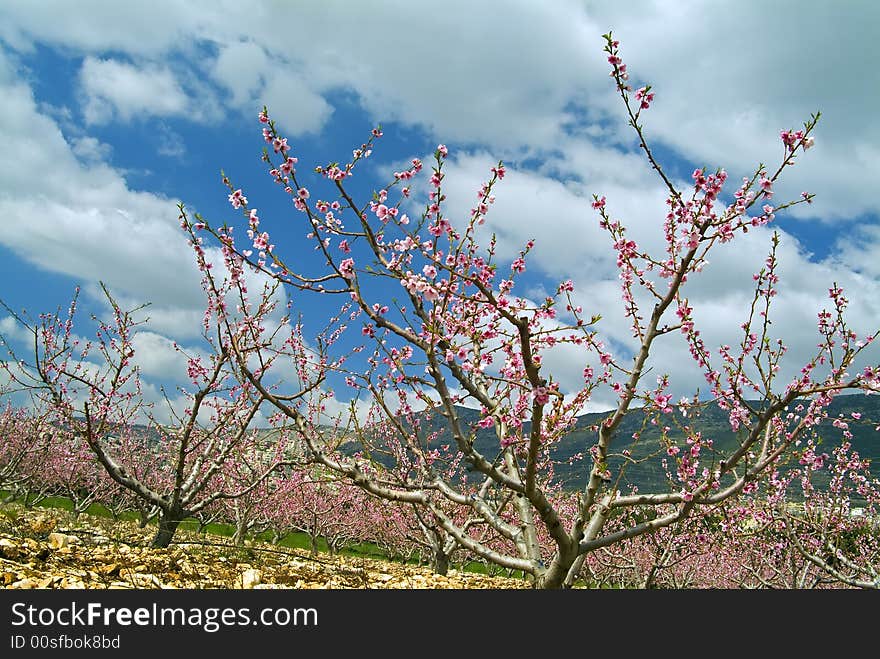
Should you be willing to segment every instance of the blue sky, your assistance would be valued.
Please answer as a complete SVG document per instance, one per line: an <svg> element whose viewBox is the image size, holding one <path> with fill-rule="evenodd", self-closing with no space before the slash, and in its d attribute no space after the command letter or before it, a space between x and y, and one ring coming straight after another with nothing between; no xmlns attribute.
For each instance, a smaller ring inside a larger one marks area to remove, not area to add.
<svg viewBox="0 0 880 659"><path fill-rule="evenodd" d="M219 177L221 167L247 195L285 254L306 260L312 252L284 197L263 172L258 112L265 103L305 169L334 160L345 161L378 122L385 133L354 189L363 199L412 157L428 158L438 142L450 146L446 183L450 210L463 217L491 166L502 158L509 167L484 230L498 232L502 257L513 257L530 237L538 239L522 295L537 298L561 279L574 279L577 299L588 313L602 313L602 333L619 352L630 346L628 325L622 315L613 254L589 204L593 193L606 196L610 210L641 244L660 246L664 189L638 153L610 79L601 34L613 29L634 83L652 83L657 99L643 118L647 135L667 170L684 186L693 167L726 168L732 188L760 162L777 163L782 151L779 130L800 127L813 111L822 110L815 144L775 189L779 202L812 191L817 199L780 216L782 280L773 327L791 348L783 370L795 373L816 344L815 319L834 280L843 286L852 302L852 323L862 333L880 326L880 201L875 191L880 168L880 83L878 79L880 6L870 0L842 2L597 2L512 0L479 2L193 2L162 0L129 3L4 0L0 16L0 299L34 314L66 304L78 284L86 311L104 312L97 282L102 279L126 304L150 303L150 323L138 339L138 360L154 397L160 385L182 383L184 372L171 341L196 348L203 301L192 256L176 221L178 199L217 223L236 220ZM769 247L769 230L757 230L716 254L689 294L708 344L732 343L751 297L752 274L759 269ZM652 362L656 372L676 373L675 394L685 394L702 383L681 342L671 341ZM546 364L564 385L576 383L582 366L562 353ZM310 297L294 300L307 317L318 315ZM0 332L16 337L12 320L0 317Z"/></svg>

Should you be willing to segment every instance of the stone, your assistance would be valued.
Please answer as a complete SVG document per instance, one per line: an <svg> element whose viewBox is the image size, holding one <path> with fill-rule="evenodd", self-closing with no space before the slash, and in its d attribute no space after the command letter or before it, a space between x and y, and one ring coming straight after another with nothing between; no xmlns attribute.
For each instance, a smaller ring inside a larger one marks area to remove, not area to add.
<svg viewBox="0 0 880 659"><path fill-rule="evenodd" d="M43 515L39 515L30 521L31 530L35 533L46 533L52 531L57 525L57 520Z"/></svg>
<svg viewBox="0 0 880 659"><path fill-rule="evenodd" d="M15 560L21 552L17 544L7 538L0 538L0 558L6 558L4 559Z"/></svg>
<svg viewBox="0 0 880 659"><path fill-rule="evenodd" d="M59 549L74 545L79 543L79 539L75 536L65 534L56 532L53 532L48 534L48 542L51 549Z"/></svg>
<svg viewBox="0 0 880 659"><path fill-rule="evenodd" d="M130 576L133 585L139 588L152 589L162 589L162 583L156 575L140 573L135 573Z"/></svg>
<svg viewBox="0 0 880 659"><path fill-rule="evenodd" d="M249 568L243 572L240 578L242 589L252 589L257 585L262 583L262 573L259 569Z"/></svg>
<svg viewBox="0 0 880 659"><path fill-rule="evenodd" d="M15 589L32 589L36 588L36 582L32 579L26 578L15 582L11 584L10 588Z"/></svg>

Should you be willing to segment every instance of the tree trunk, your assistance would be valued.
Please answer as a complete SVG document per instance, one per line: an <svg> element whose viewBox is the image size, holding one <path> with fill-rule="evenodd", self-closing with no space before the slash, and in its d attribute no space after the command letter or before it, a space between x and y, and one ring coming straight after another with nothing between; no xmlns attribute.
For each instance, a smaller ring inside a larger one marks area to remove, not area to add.
<svg viewBox="0 0 880 659"><path fill-rule="evenodd" d="M435 548L433 553L432 566L434 573L443 576L447 575L449 567L449 555L441 548Z"/></svg>
<svg viewBox="0 0 880 659"><path fill-rule="evenodd" d="M557 552L546 571L538 575L535 581L535 587L541 589L558 589L564 586L569 572L578 556L575 550L568 552Z"/></svg>
<svg viewBox="0 0 880 659"><path fill-rule="evenodd" d="M239 520L236 525L234 534L233 539L233 543L237 546L243 546L247 534L248 526L246 522L242 520Z"/></svg>
<svg viewBox="0 0 880 659"><path fill-rule="evenodd" d="M658 566L656 562L651 566L642 584L642 588L646 590L654 588L656 584L655 581Z"/></svg>
<svg viewBox="0 0 880 659"><path fill-rule="evenodd" d="M163 512L160 517L158 529L151 546L154 548L168 548L179 524L182 520L182 515L178 514L176 515Z"/></svg>
<svg viewBox="0 0 880 659"><path fill-rule="evenodd" d="M143 509L139 511L139 515L138 522L139 528L145 528L147 525L151 516L149 511Z"/></svg>

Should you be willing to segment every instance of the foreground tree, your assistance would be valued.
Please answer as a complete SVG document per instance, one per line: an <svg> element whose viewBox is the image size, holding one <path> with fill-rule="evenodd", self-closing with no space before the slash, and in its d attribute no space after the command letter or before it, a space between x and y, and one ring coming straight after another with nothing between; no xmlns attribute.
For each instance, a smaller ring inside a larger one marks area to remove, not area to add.
<svg viewBox="0 0 880 659"><path fill-rule="evenodd" d="M822 419L833 395L845 390L877 390L877 368L849 371L876 334L859 339L846 324L844 293L835 285L830 289L831 309L818 315L819 349L792 382L778 383L785 346L771 335L770 309L778 284L775 235L764 268L754 276L757 284L739 346L712 352L702 339L686 292L713 250L730 249L739 234L770 223L777 212L812 199L812 195L774 207L768 204L778 179L812 143L818 113L799 130L782 131L783 154L776 168L759 165L724 205L721 200L727 172L694 170L692 187L678 189L656 159L639 122L655 98L650 85L632 92L617 41L607 34L605 50L625 111L643 152L668 191L663 254L649 254L628 237L625 225L611 216L604 196L592 201L617 255L624 307L636 344L632 356L612 354L597 337L597 315L587 320L571 300L572 282L565 282L539 304L513 294L517 278L525 270L531 241L511 263L498 262L494 237L481 249L477 236L506 170L500 162L478 193L478 202L465 222L445 216L443 185L447 148L437 147L426 208L419 218L407 216L412 180L424 169L418 158L368 201L356 202L347 183L382 134L378 128L348 164L331 163L315 170L331 184L330 196L316 199L297 170L297 160L265 109L261 114L269 175L290 195L327 267L315 273L300 272L275 246L243 192L224 175L231 204L246 217L248 245L237 244L232 226L214 227L198 214L193 221L180 209L197 251L205 231L221 243L232 278L249 266L287 287L343 297L342 309L316 341L321 353L311 363L310 378L343 379L353 397L370 402L370 415L351 414L342 424L361 444L360 452L347 457L334 451L340 441L319 425L321 404L331 393L314 389L310 400L283 391L281 373L267 377L286 347L225 325L227 345L243 380L292 422L313 460L374 495L419 508L421 516L483 560L530 575L538 587L573 585L590 553L675 525L757 488L781 460L798 451L801 438ZM648 380L650 356L669 335L682 334L708 383L711 400L695 398L675 405L692 419L709 404L723 409L737 438L736 446L724 450L686 421L674 433L671 374ZM584 465L586 484L572 507L559 505L551 469L553 448L572 428L597 387L612 387L618 404L598 428ZM636 451L663 457L670 487L656 492L620 492ZM563 345L583 352L583 385L565 393L544 366L545 356ZM639 406L646 426L662 429L647 447L649 432L618 438L621 423ZM370 343L331 356L354 321ZM391 305L381 283L398 281L405 303ZM448 445L412 420L418 415L429 425L442 422ZM303 372L300 349L291 351L295 372ZM291 346L299 346L300 325L290 325ZM795 418L784 410L800 400L804 411ZM677 541L672 537L657 547L661 555ZM480 410L470 421L463 406Z"/></svg>

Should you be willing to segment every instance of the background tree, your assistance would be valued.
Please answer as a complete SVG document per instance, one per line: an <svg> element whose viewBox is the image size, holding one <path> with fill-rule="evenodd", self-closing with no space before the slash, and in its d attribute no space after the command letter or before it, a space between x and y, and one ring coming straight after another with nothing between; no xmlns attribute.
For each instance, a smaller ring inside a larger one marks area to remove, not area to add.
<svg viewBox="0 0 880 659"><path fill-rule="evenodd" d="M133 338L140 321L135 320L135 311L123 311L104 288L112 313L112 321L93 320L97 325L95 341L81 341L73 333L76 310L76 295L66 314L42 314L39 325L31 324L18 314L13 315L33 337L34 353L30 362L16 360L2 363L12 380L31 392L37 415L45 417L50 425L87 446L110 478L159 512L159 524L152 546L165 547L170 543L180 521L210 508L216 501L239 497L259 485L267 475L288 459L282 442L272 446L268 457L258 441L258 431L251 426L265 398L250 382L234 378L232 354L217 332L217 317L225 308L224 293L206 289L209 297L203 325L203 337L210 350L207 358L185 355L191 388L179 391L186 402L182 409L167 402L172 424L159 423L141 391ZM260 463L246 482L225 482L223 469L234 460L240 473L252 460ZM147 466L131 452L132 435L145 435L150 438L140 446L149 445ZM248 322L259 322L274 310L267 291L263 306L247 318Z"/></svg>

